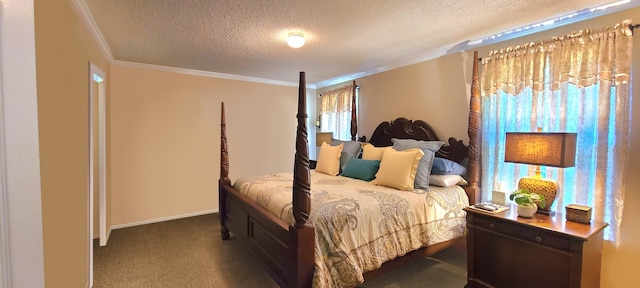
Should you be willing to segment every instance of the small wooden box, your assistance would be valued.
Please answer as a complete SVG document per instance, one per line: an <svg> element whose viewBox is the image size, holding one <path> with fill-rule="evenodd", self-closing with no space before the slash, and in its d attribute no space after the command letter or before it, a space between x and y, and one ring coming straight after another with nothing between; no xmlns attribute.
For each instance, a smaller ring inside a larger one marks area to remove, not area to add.
<svg viewBox="0 0 640 288"><path fill-rule="evenodd" d="M580 223L589 224L591 219L591 214L592 208L588 206L579 205L575 204L570 204L565 207L566 209L566 220L572 221Z"/></svg>

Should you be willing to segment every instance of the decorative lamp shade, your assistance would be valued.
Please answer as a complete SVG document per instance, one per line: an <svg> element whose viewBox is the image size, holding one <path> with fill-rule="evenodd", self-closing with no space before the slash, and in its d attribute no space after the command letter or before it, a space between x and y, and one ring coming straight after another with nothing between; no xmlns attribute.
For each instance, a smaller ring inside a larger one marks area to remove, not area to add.
<svg viewBox="0 0 640 288"><path fill-rule="evenodd" d="M577 133L552 133L530 132L507 132L505 144L505 162L509 162L556 167L563 168L575 166L575 158Z"/></svg>
<svg viewBox="0 0 640 288"><path fill-rule="evenodd" d="M545 198L545 206L538 202L538 213L550 214L550 208L559 193L559 185L554 181L549 179L545 179L540 176L540 165L564 168L575 166L575 158L577 133L553 133L531 132L506 132L505 151L505 162L521 163L525 164L538 165L535 172L536 177L525 177L520 179L518 183L518 189L522 189L537 193Z"/></svg>
<svg viewBox="0 0 640 288"><path fill-rule="evenodd" d="M332 143L333 133L331 132L319 132L317 133L316 134L316 146L322 146L322 143L325 142L328 144L330 144Z"/></svg>

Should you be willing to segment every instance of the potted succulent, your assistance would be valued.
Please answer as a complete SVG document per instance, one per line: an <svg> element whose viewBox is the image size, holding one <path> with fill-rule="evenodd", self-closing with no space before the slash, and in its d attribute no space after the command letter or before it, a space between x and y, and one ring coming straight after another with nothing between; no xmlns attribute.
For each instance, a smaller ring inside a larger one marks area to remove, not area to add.
<svg viewBox="0 0 640 288"><path fill-rule="evenodd" d="M514 201L517 205L517 214L522 217L531 218L537 211L538 206L535 204L539 202L542 207L546 207L544 196L524 189L518 189L509 196L510 200Z"/></svg>

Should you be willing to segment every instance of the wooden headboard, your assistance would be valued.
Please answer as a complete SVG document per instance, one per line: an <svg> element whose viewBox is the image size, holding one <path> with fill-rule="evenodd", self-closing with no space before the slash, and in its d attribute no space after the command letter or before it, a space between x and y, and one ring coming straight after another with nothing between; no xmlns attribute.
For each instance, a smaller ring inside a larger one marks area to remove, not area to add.
<svg viewBox="0 0 640 288"><path fill-rule="evenodd" d="M392 146L392 138L405 139L411 139L427 141L441 141L436 134L430 125L424 121L420 120L413 121L402 117L389 122L383 122L377 126L372 135L369 143L377 147ZM469 147L461 141L452 137L448 139L448 144L443 145L437 153L436 151L436 156L454 161L460 163L469 156Z"/></svg>

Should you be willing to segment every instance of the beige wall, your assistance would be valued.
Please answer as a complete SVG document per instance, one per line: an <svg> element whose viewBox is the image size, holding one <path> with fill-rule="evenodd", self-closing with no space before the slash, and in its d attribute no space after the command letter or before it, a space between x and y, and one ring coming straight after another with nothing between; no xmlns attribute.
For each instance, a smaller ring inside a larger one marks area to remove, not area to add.
<svg viewBox="0 0 640 288"><path fill-rule="evenodd" d="M468 141L467 130L468 98L469 88L464 84L468 77L465 73L466 65L460 64L469 62L460 53L409 66L388 71L357 79L357 85L359 85L358 118L358 135L370 137L377 125L382 122L392 120L401 117L424 120L430 123L441 139L454 137ZM339 84L317 90L319 94L346 84Z"/></svg>
<svg viewBox="0 0 640 288"><path fill-rule="evenodd" d="M218 209L217 181L219 177L220 102L225 101L231 178L271 172L291 171L294 155L294 144L296 124L297 87L281 86L182 74L116 65L111 66L111 160L112 222L114 226L124 226L142 222Z"/></svg>
<svg viewBox="0 0 640 288"><path fill-rule="evenodd" d="M46 287L85 287L88 283L88 193L88 177L89 61L93 62L104 71L108 71L108 63L85 25L70 1L34 0L35 12L36 58L41 178L43 233Z"/></svg>
<svg viewBox="0 0 640 288"><path fill-rule="evenodd" d="M356 81L360 84L359 114L359 134L370 136L378 123L401 116L411 119L422 119L430 123L441 138L453 136L468 142L467 129L468 102L469 96L473 51L467 51L361 78ZM633 219L640 219L640 209L633 209L640 204L640 194L635 192L633 188L640 186L640 178L633 177L640 168L640 145L632 144L626 183L627 188L621 234L622 244L617 248L610 242L605 242L603 253L601 287L634 287L631 282L634 278L635 265L640 257L640 226L633 223ZM597 29L612 26L620 21L640 14L640 8L636 8L517 39L479 48L480 56L487 55L489 51L527 42L540 40L582 29ZM640 143L640 101L633 100L632 143ZM634 39L634 68L640 67L640 37L636 35ZM640 95L640 73L634 73L633 78L633 95ZM331 88L318 89L318 93Z"/></svg>
<svg viewBox="0 0 640 288"><path fill-rule="evenodd" d="M219 173L219 102L225 100L227 117L232 179L245 175L290 170L293 160L295 126L296 88L179 74L116 66L111 69L69 1L35 0L37 72L44 245L46 287L85 287L87 280L87 215L88 61L92 61L107 73L107 118L108 188L111 192L112 224L119 225L217 209L217 181ZM471 60L469 52L464 52L358 79L360 90L360 134L369 136L379 122L401 116L429 121L441 137L453 136L467 141L466 122ZM638 210L626 208L622 225L622 244L617 248L606 242L603 257L602 287L630 287L635 262L640 256L640 228L631 221L640 217ZM634 9L518 40L480 49L482 56L489 50L531 40L537 37L546 38L578 29L609 26L623 18L640 15L640 9ZM626 207L640 206L640 196L630 188L640 185L638 177L628 177ZM640 168L640 146L632 145L628 175ZM634 67L640 67L640 39L634 36ZM633 79L635 95L640 94L640 76L637 72ZM632 129L632 143L640 142L640 129ZM640 101L634 101L633 114L640 115ZM640 117L633 117L633 127L640 126ZM315 103L309 103L312 112Z"/></svg>

